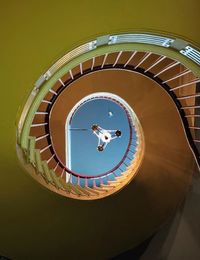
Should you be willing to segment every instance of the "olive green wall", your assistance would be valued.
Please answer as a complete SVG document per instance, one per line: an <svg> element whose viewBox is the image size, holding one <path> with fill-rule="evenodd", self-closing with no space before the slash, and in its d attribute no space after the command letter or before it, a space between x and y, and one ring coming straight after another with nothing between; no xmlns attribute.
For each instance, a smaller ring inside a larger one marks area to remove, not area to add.
<svg viewBox="0 0 200 260"><path fill-rule="evenodd" d="M51 228L51 223L48 218L48 209L44 208L42 203L34 198L35 194L42 200L50 196L56 208L58 198L45 190L24 173L18 162L15 149L16 135L16 119L18 111L33 87L34 82L51 64L68 50L99 35L120 32L133 32L137 31L165 33L178 36L200 46L199 20L200 1L196 0L187 1L183 0L153 1L114 0L88 1L68 1L64 0L56 1L39 0L25 1L5 1L1 0L0 4L1 60L0 66L1 82L1 94L0 111L1 115L0 128L0 145L1 149L0 162L0 208L1 212L0 227L10 227L1 231L1 239L5 239L10 242L6 249L0 247L0 254L9 255L9 249L17 243L23 247L23 241L16 241L17 235L23 231L23 220L32 227L36 218L39 223L40 215L34 216L36 206L46 211L47 225L44 230L48 235ZM64 221L63 216L57 216L56 222ZM31 232L27 231L27 236L30 242ZM12 240L12 233L16 234Z"/></svg>
<svg viewBox="0 0 200 260"><path fill-rule="evenodd" d="M37 1L15 1L1 1L0 16L1 38L0 44L1 48L1 95L3 98L1 101L1 133L1 144L4 148L4 154L15 157L14 145L15 141L15 131L14 124L17 112L21 104L23 103L38 77L57 59L63 55L66 51L98 35L102 35L117 32L141 31L148 32L160 32L168 34L176 35L195 43L200 46L200 36L199 29L200 21L199 17L200 3L198 0L193 0L189 2L184 0L154 1L110 0L94 1Z"/></svg>

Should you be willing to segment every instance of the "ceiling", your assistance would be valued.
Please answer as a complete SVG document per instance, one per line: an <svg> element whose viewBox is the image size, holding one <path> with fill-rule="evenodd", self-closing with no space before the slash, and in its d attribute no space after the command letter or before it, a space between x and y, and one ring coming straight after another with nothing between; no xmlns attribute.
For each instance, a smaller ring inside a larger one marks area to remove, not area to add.
<svg viewBox="0 0 200 260"><path fill-rule="evenodd" d="M130 0L108 1L102 0L99 5L96 1L37 1L11 1L1 3L0 17L1 37L1 97L1 128L0 142L1 146L0 197L1 215L0 219L1 233L0 254L16 259L43 259L47 256L52 260L56 256L86 256L95 257L97 250L99 259L104 259L122 252L140 241L158 227L176 206L186 188L193 165L192 155L188 148L177 112L166 94L160 88L155 88L150 97L145 96L143 102L148 103L150 110L141 111L148 114L144 123L148 126L153 116L153 112L157 112L159 120L163 119L163 125L156 123L149 133L152 141L156 131L167 138L159 138L159 143L150 145L147 155L137 181L132 183L123 191L112 197L96 202L82 202L70 200L52 193L40 185L24 172L18 161L16 154L16 126L20 111L37 78L57 59L67 51L80 44L101 35L118 32L133 32L137 31L154 32L178 36L200 46L199 21L199 10L200 4L199 0L185 1L134 1ZM163 155L166 151L161 149L160 144L168 145L169 134L172 139L173 163L170 156L167 152L164 160ZM156 106L156 102L161 102L162 98L166 109L158 112ZM179 129L180 136L176 136L174 132L174 128ZM181 155L184 156L184 164L180 164ZM175 123L166 125L168 118ZM177 197L177 201L171 204L173 196ZM175 184L167 188L167 181ZM174 171L178 174L177 178L172 178ZM171 194L169 198L165 197L166 191ZM145 212L140 205L147 205ZM168 131L163 126L168 126L172 130ZM164 206L159 198L164 198ZM138 111L142 109L138 102ZM165 117L161 116L161 112L165 113ZM145 118L145 114L141 114L141 118ZM175 186L181 189L175 191ZM183 175L185 181L181 182ZM154 98L159 94L159 99Z"/></svg>

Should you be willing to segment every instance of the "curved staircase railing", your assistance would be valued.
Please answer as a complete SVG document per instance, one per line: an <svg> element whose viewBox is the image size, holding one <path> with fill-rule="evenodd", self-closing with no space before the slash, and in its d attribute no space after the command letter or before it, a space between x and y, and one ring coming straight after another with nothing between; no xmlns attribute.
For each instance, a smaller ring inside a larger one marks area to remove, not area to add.
<svg viewBox="0 0 200 260"><path fill-rule="evenodd" d="M119 166L113 171L109 172L103 176L89 178L85 178L84 186L80 180L81 177L68 170L61 162L57 156L51 141L51 137L49 129L49 115L52 105L59 96L61 92L73 82L84 75L92 73L96 71L114 69L138 72L155 81L167 92L174 102L180 115L188 142L196 160L198 167L200 164L200 151L198 133L200 129L197 125L197 121L200 116L199 111L200 106L197 100L200 96L200 93L196 91L196 85L200 82L200 78L195 76L193 72L179 61L163 55L156 54L151 51L127 51L107 52L102 55L92 57L76 66L68 71L56 81L43 98L41 104L37 104L38 108L35 113L30 126L30 131L28 141L18 142L26 155L27 161L37 169L37 173L43 177L48 185L52 185L57 189L61 189L75 197L77 196L82 199L86 199L91 197L96 198L102 197L102 194L108 193L112 190L121 187L131 179L130 174L134 167L141 162L141 150L143 150L143 139L138 128L132 125L132 131L135 131L138 140L131 140L128 151ZM163 37L153 36L138 35L133 36L129 35L117 36L109 36L106 44L110 45L124 42L141 42L159 45L167 48L171 46L175 46L176 40ZM35 90L37 95L38 87L70 59L82 53L103 45L107 39L98 39L66 55L49 69L36 84ZM200 65L200 53L191 47L186 46L178 51L182 54ZM40 128L40 135L34 136L34 130ZM66 172L70 173L69 178L66 183ZM20 125L19 136L23 127ZM185 45L182 41L179 47Z"/></svg>

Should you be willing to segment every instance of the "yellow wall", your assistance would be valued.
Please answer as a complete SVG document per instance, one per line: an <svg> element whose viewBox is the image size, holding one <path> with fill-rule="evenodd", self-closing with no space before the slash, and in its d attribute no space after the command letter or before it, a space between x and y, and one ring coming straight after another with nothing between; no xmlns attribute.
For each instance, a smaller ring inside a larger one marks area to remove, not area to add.
<svg viewBox="0 0 200 260"><path fill-rule="evenodd" d="M34 83L37 79L55 60L63 55L66 51L83 42L93 38L98 35L102 35L117 32L124 32L142 30L146 32L150 31L167 33L180 36L200 46L200 36L199 29L200 21L199 16L200 2L197 0L193 0L189 2L185 0L153 1L113 0L91 1L68 1L64 0L56 1L15 1L1 1L0 16L1 38L0 44L1 48L1 95L3 98L1 101L1 118L3 124L1 128L3 138L1 139L2 144L7 151L6 145L14 149L15 135L14 123L18 109L32 88ZM9 108L7 104L9 101Z"/></svg>
<svg viewBox="0 0 200 260"><path fill-rule="evenodd" d="M42 188L23 172L18 162L15 149L16 135L16 128L15 123L18 110L31 90L35 81L56 59L60 57L68 50L96 36L117 32L132 32L137 31L165 33L179 36L200 46L199 20L200 0L194 0L189 1L183 0L154 1L112 0L91 1L86 0L70 1L63 0L57 1L37 0L27 1L17 0L6 1L0 0L0 27L1 37L0 41L1 59L0 67L1 81L1 94L0 111L1 115L0 126L0 145L1 149L0 162L0 205L1 215L0 220L1 234L1 238L9 242L6 248L1 248L2 243L0 243L0 253L9 256L9 248L13 247L17 241L18 236L23 230L23 218L27 226L32 226L35 221L40 222L40 214L34 215L36 206L42 210L47 211L39 200L51 198L56 211L59 204L53 203L59 199ZM44 237L51 228L51 222L48 218L48 211L42 219L47 219ZM57 216L55 222L65 221L64 216ZM68 206L75 208L78 204L69 202ZM64 198L59 198L62 206L66 203ZM31 229L26 235L31 240ZM39 195L37 200L34 199L35 194ZM42 229L38 233L38 237L42 234ZM20 245L15 249L20 251ZM91 236L99 235L91 233ZM27 237L23 236L24 242Z"/></svg>

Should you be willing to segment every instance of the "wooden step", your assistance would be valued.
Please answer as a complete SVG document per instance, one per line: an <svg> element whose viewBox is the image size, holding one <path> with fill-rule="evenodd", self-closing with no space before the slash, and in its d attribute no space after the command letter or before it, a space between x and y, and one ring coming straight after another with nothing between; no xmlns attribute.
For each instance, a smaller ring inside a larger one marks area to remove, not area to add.
<svg viewBox="0 0 200 260"><path fill-rule="evenodd" d="M42 164L43 170L44 168L43 175L47 183L53 183L53 180L51 175L50 172L48 165L46 161L43 161Z"/></svg>
<svg viewBox="0 0 200 260"><path fill-rule="evenodd" d="M111 184L111 186L116 184L116 186L121 184L123 182L119 180L115 180L113 181L108 181L109 187Z"/></svg>
<svg viewBox="0 0 200 260"><path fill-rule="evenodd" d="M61 183L60 183L58 178L56 174L53 170L50 170L50 173L53 180L53 182L55 185L57 189L61 189L62 187Z"/></svg>
<svg viewBox="0 0 200 260"><path fill-rule="evenodd" d="M104 193L108 191L108 190L103 189L100 187L93 187L92 189L99 192Z"/></svg>
<svg viewBox="0 0 200 260"><path fill-rule="evenodd" d="M34 165L35 165L35 149L36 137L28 137L28 151L27 155L28 155L27 161Z"/></svg>
<svg viewBox="0 0 200 260"><path fill-rule="evenodd" d="M107 184L109 185L101 184L101 188L104 189L105 189L109 190L114 188L118 185L111 185Z"/></svg>
<svg viewBox="0 0 200 260"><path fill-rule="evenodd" d="M82 187L78 185L75 186L85 195L89 196L92 194L86 189L84 188L86 187Z"/></svg>
<svg viewBox="0 0 200 260"><path fill-rule="evenodd" d="M68 182L67 184L70 188L72 193L76 194L74 195L80 195L78 196L84 195L86 195L81 192L81 189L78 188L81 186L75 185L73 184Z"/></svg>
<svg viewBox="0 0 200 260"><path fill-rule="evenodd" d="M122 180L122 181L126 179L127 179L129 174L125 175L127 174L122 174L124 175L118 176L115 178L118 180Z"/></svg>
<svg viewBox="0 0 200 260"><path fill-rule="evenodd" d="M66 182L63 178L59 177L58 178L58 179L63 189L69 193L71 192L71 187L69 185L68 186Z"/></svg>
<svg viewBox="0 0 200 260"><path fill-rule="evenodd" d="M127 167L123 174L123 175L128 171L133 169L133 167L134 161L132 164ZM135 159L134 160L135 162Z"/></svg>
<svg viewBox="0 0 200 260"><path fill-rule="evenodd" d="M58 176L59 181L64 189L65 190L70 193L72 193L79 196L87 196L85 195L89 196L89 192L83 190L83 188L78 185L74 185L74 184L67 182L66 184L66 182L63 178L59 177Z"/></svg>
<svg viewBox="0 0 200 260"><path fill-rule="evenodd" d="M84 187L84 189L93 194L90 195L94 194L92 195L99 195L99 192L92 188L88 187Z"/></svg>
<svg viewBox="0 0 200 260"><path fill-rule="evenodd" d="M36 173L44 174L43 173L44 171L42 166L42 162L41 158L40 151L39 149L35 149L35 159L36 169Z"/></svg>

